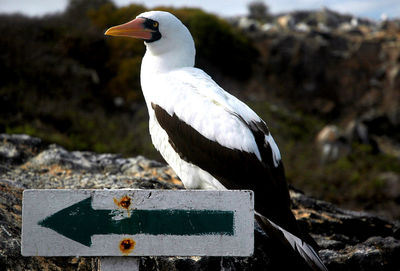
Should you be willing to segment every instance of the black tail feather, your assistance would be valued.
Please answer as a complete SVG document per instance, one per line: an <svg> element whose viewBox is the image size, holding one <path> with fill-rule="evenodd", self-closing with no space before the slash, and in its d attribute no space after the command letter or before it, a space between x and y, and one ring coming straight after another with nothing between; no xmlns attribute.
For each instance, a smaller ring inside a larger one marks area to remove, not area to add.
<svg viewBox="0 0 400 271"><path fill-rule="evenodd" d="M277 266L281 270L296 268L296 270L328 271L327 269L311 245L308 244L294 235L280 227L262 215L256 214L255 218L259 225L268 237L268 242L272 243L269 245L271 258L275 261L274 266Z"/></svg>

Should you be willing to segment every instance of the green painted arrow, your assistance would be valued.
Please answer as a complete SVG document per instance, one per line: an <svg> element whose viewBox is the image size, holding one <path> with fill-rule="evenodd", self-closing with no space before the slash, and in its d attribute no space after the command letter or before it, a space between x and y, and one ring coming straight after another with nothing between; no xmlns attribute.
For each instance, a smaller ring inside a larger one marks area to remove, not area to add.
<svg viewBox="0 0 400 271"><path fill-rule="evenodd" d="M138 234L161 235L203 235L207 234L234 235L234 211L200 210L165 209L155 210L130 210L130 216L119 220L115 220L115 211L111 210L96 210L92 208L91 201L91 196L71 206L61 210L53 214L38 222L39 225L49 228L65 236L86 246L91 246L91 236L97 234L127 234L131 235Z"/></svg>

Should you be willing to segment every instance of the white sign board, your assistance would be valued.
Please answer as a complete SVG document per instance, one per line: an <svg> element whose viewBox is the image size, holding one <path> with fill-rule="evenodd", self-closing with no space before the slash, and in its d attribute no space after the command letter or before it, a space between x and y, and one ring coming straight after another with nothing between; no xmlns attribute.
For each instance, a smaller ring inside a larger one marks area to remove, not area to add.
<svg viewBox="0 0 400 271"><path fill-rule="evenodd" d="M158 190L74 190L49 189L51 190L25 190L23 196L22 255L27 256L248 256L252 255L254 246L254 199L252 191L238 191Z"/></svg>

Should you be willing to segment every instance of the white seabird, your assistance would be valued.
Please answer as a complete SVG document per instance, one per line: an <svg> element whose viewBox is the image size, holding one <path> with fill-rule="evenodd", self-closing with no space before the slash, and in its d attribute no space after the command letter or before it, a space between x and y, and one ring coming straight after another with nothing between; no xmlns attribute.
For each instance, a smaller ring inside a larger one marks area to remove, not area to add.
<svg viewBox="0 0 400 271"><path fill-rule="evenodd" d="M203 71L194 67L195 55L195 45L189 30L171 13L159 11L149 11L141 14L128 23L112 27L106 31L105 35L133 37L144 40L147 49L141 65L141 84L149 115L149 127L153 144L176 173L187 189L249 189L255 191L255 206L258 222L269 237L281 242L282 249L290 248L295 256L300 255L314 270L327 270L313 248L302 240L314 242L309 236L300 231L290 208L290 199L280 153L278 148L264 121L245 104L225 91ZM293 259L291 266L298 266Z"/></svg>

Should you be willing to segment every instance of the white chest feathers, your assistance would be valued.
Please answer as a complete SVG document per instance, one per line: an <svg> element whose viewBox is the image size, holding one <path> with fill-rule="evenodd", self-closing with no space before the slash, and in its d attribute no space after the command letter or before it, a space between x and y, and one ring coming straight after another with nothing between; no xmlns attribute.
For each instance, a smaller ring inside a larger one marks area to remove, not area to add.
<svg viewBox="0 0 400 271"><path fill-rule="evenodd" d="M159 124L152 109L149 109L149 129L152 141L155 147L161 154L166 161L172 168L179 177L187 189L194 189L217 190L226 190L226 188L217 180L211 175L197 166L193 164L187 162L180 158L179 154L174 150L169 141L168 135L162 128Z"/></svg>

